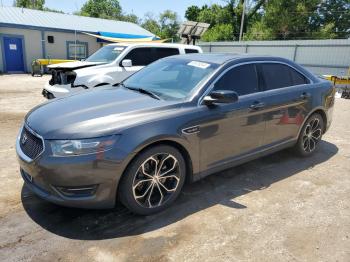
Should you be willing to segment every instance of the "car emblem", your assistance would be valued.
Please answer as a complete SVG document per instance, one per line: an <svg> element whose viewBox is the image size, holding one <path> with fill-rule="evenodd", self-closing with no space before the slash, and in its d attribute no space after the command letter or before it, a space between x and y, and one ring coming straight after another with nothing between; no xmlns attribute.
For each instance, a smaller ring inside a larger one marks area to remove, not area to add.
<svg viewBox="0 0 350 262"><path fill-rule="evenodd" d="M28 138L26 134L23 134L21 141L21 143L23 146L26 142Z"/></svg>

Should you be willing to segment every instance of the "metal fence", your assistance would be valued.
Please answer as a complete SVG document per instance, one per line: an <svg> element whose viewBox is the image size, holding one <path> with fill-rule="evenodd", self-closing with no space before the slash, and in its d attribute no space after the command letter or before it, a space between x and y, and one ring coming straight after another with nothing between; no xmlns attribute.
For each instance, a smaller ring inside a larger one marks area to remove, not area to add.
<svg viewBox="0 0 350 262"><path fill-rule="evenodd" d="M262 55L271 55L283 57L294 61L299 64L304 66L314 73L320 75L325 74L346 75L350 64L350 39L343 39L341 40L299 40L277 41L253 41L231 42L203 42L199 43L204 52L248 53Z"/></svg>

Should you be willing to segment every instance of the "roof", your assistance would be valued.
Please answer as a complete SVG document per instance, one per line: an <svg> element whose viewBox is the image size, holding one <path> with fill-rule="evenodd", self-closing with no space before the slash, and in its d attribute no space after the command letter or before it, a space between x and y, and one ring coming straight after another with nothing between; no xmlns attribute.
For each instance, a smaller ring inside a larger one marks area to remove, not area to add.
<svg viewBox="0 0 350 262"><path fill-rule="evenodd" d="M149 42L133 43L129 43L125 42L127 43L115 43L109 44L107 45L120 46L124 46L122 47L129 46L148 46L161 47L186 48L201 50L202 49L198 46L182 44L172 43L161 43Z"/></svg>
<svg viewBox="0 0 350 262"><path fill-rule="evenodd" d="M66 14L44 11L15 7L0 7L0 26L17 26L34 27L56 29L73 31L90 32L97 33L95 32L112 33L119 34L120 38L124 33L126 38L131 37L131 35L139 37L154 37L155 35L139 26L133 23L120 21L88 17Z"/></svg>
<svg viewBox="0 0 350 262"><path fill-rule="evenodd" d="M273 61L286 62L291 63L291 61L287 59L280 57L266 55L250 54L246 53L192 53L194 54L179 55L175 57L181 58L200 61L209 63L224 64L227 62L234 60L240 59L244 59L260 61Z"/></svg>
<svg viewBox="0 0 350 262"><path fill-rule="evenodd" d="M211 63L222 64L223 64L231 60L242 58L251 57L255 57L254 55L235 53L192 53L194 54L179 55L178 58L185 58L190 60L194 60Z"/></svg>

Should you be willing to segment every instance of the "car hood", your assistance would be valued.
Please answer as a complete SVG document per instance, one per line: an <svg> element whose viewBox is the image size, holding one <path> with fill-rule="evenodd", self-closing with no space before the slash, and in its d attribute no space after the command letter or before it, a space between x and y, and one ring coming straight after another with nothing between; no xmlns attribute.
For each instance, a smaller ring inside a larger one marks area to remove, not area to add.
<svg viewBox="0 0 350 262"><path fill-rule="evenodd" d="M170 112L176 112L176 102L172 102L155 99L143 94L120 87L109 87L84 92L60 99L56 99L41 105L31 110L27 115L25 119L27 125L45 139L71 139L90 138L115 134L119 133L124 129L142 122L154 120L166 115Z"/></svg>
<svg viewBox="0 0 350 262"><path fill-rule="evenodd" d="M97 65L104 64L103 62L95 62L79 61L75 61L73 62L68 62L56 64L50 65L47 67L50 69L68 69L72 70L81 68L93 66Z"/></svg>

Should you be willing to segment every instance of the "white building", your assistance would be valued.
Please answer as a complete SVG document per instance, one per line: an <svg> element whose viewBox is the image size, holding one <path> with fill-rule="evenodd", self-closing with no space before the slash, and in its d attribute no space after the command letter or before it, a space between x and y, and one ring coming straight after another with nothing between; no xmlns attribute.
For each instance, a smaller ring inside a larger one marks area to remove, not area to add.
<svg viewBox="0 0 350 262"><path fill-rule="evenodd" d="M133 23L72 15L21 8L13 7L0 7L0 72L10 73L25 72L31 71L31 62L35 59L41 58L62 59L83 59L90 55L100 48L105 41L83 33L88 33L107 37L128 39L143 38L156 38L156 36L148 31Z"/></svg>

